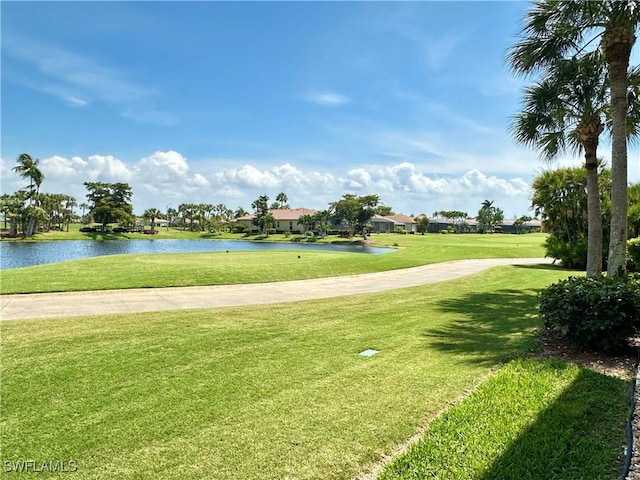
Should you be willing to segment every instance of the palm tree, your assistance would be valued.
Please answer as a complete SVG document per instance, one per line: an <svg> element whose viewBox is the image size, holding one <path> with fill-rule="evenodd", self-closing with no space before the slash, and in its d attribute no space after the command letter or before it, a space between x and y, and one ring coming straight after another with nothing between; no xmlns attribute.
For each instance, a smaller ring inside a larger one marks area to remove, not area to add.
<svg viewBox="0 0 640 480"><path fill-rule="evenodd" d="M160 217L161 213L159 209L155 208L151 208L144 211L143 216L144 220L149 220L151 228L151 234L155 234L155 223L156 219Z"/></svg>
<svg viewBox="0 0 640 480"><path fill-rule="evenodd" d="M22 153L17 158L18 165L13 168L12 170L17 173L20 177L29 179L29 205L32 206L32 199L36 197L39 191L39 188L45 177L38 167L39 160L34 160L28 153Z"/></svg>
<svg viewBox="0 0 640 480"><path fill-rule="evenodd" d="M583 57L557 61L544 79L525 90L522 112L516 116L512 128L515 139L524 144L540 149L541 157L549 162L561 152L570 151L584 152L587 175L588 243L587 266L587 276L594 277L601 274L603 252L601 204L598 180L598 169L597 150L600 135L605 127L605 116L609 108L608 88L605 64L598 52Z"/></svg>
<svg viewBox="0 0 640 480"><path fill-rule="evenodd" d="M45 178L44 175L38 167L39 160L34 160L28 153L23 153L18 156L17 161L18 165L11 169L21 177L29 179L28 194L29 203L28 210L28 225L24 235L30 238L33 234L37 223L37 218L42 218L42 214L35 215L35 210L33 210L33 200L38 198L39 188Z"/></svg>
<svg viewBox="0 0 640 480"><path fill-rule="evenodd" d="M297 224L302 226L302 233L306 233L308 230L312 230L313 228L314 219L312 215L304 214L305 215L300 215L298 219Z"/></svg>
<svg viewBox="0 0 640 480"><path fill-rule="evenodd" d="M636 39L635 32L640 24L640 6L636 0L575 1L571 0L536 0L532 9L525 17L522 39L509 50L508 57L513 70L519 74L529 74L546 70L559 60L573 56L579 56L599 38L599 44L607 65L607 73L610 86L610 106L612 140L612 200L611 235L608 259L608 275L624 275L626 266L627 216L627 100L629 57Z"/></svg>
<svg viewBox="0 0 640 480"><path fill-rule="evenodd" d="M87 224L90 223L85 220L87 220L85 217L85 211L88 209L90 209L90 205L88 203L84 202L80 204L79 207L82 208L82 222L83 224Z"/></svg>
<svg viewBox="0 0 640 480"><path fill-rule="evenodd" d="M63 211L63 223L65 223L67 232L69 231L69 226L75 216L74 211L74 207L78 206L76 199L74 197L67 195L63 195L64 208Z"/></svg>
<svg viewBox="0 0 640 480"><path fill-rule="evenodd" d="M289 209L290 207L287 202L288 202L288 198L286 194L284 192L280 192L276 197L275 202L273 202L270 208L271 209Z"/></svg>

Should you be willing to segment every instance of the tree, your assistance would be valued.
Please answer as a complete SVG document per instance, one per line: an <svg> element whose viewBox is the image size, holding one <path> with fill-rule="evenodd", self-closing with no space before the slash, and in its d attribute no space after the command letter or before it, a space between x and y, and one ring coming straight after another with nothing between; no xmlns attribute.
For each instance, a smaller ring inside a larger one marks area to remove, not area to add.
<svg viewBox="0 0 640 480"><path fill-rule="evenodd" d="M382 216L390 216L394 215L394 213L391 207L383 204L381 204L376 207L376 214Z"/></svg>
<svg viewBox="0 0 640 480"><path fill-rule="evenodd" d="M561 260L567 268L585 268L587 259L587 243L588 221L586 213L587 202L586 183L587 173L585 167L579 168L573 167L544 172L535 179L532 184L532 205L535 215L542 219L544 228L550 235L545 244L547 251L547 256ZM600 170L600 197L602 204L603 219L607 220L610 215L610 204L608 200L611 182L610 170ZM606 244L609 237L606 221L602 223L603 229L603 238Z"/></svg>
<svg viewBox="0 0 640 480"><path fill-rule="evenodd" d="M196 217L198 221L198 226L199 230L206 231L210 231L212 226L211 223L211 219L213 212L214 206L211 204L196 204Z"/></svg>
<svg viewBox="0 0 640 480"><path fill-rule="evenodd" d="M178 211L177 210L173 208L168 206L167 209L166 213L167 225L167 230L171 224L172 227L179 215Z"/></svg>
<svg viewBox="0 0 640 480"><path fill-rule="evenodd" d="M26 211L28 215L27 220L27 227L23 234L27 237L32 237L35 231L37 223L35 219L43 217L40 214L36 215L37 210L33 208L34 200L37 200L40 186L44 180L44 175L38 167L39 160L34 160L28 153L22 153L17 158L17 165L12 170L18 174L22 178L28 179L29 183L28 187L27 197L29 201L28 209Z"/></svg>
<svg viewBox="0 0 640 480"><path fill-rule="evenodd" d="M269 228L275 226L275 219L269 210L268 203L269 197L266 195L262 195L252 203L252 207L255 213L255 218L251 221L254 225L258 226L260 233L268 236Z"/></svg>
<svg viewBox="0 0 640 480"><path fill-rule="evenodd" d="M40 187L44 179L44 175L38 167L39 160L34 160L28 153L22 153L17 158L17 165L12 170L18 174L22 178L29 179L28 194L29 204L31 205L34 198L36 198Z"/></svg>
<svg viewBox="0 0 640 480"><path fill-rule="evenodd" d="M233 211L221 203L212 207L211 216L209 220L209 230L215 232L219 232L228 227L229 222L233 216Z"/></svg>
<svg viewBox="0 0 640 480"><path fill-rule="evenodd" d="M330 210L321 210L323 211L318 211L312 216L315 232L321 237L327 236L327 231L331 228L331 224L332 216Z"/></svg>
<svg viewBox="0 0 640 480"><path fill-rule="evenodd" d="M79 207L82 208L82 215L81 222L86 225L86 224L90 223L89 222L85 214L86 210L90 209L90 205L88 203L84 202L80 204Z"/></svg>
<svg viewBox="0 0 640 480"><path fill-rule="evenodd" d="M515 233L520 234L525 233L525 224L533 219L532 217L527 215L523 215L515 220L513 226L514 224L514 227Z"/></svg>
<svg viewBox="0 0 640 480"><path fill-rule="evenodd" d="M65 194L58 194L40 193L38 196L38 204L46 214L47 221L46 226L47 230L56 229L61 230L66 226L69 231L69 224L74 217L73 207L77 205L75 198Z"/></svg>
<svg viewBox="0 0 640 480"><path fill-rule="evenodd" d="M198 224L196 220L197 205L189 203L179 205L178 210L179 215L182 219L183 229L184 231L186 229L186 225L189 224L189 229L193 232Z"/></svg>
<svg viewBox="0 0 640 480"><path fill-rule="evenodd" d="M610 109L612 138L611 235L608 257L608 272L609 276L624 275L626 266L627 216L627 155L628 75L630 52L636 40L635 32L640 24L640 8L635 0L622 1L612 0L601 1L537 0L525 18L522 38L510 50L508 56L512 69L519 74L545 73L548 68L561 59L581 55L583 51L593 45L593 40L600 37L599 45L605 58L610 89Z"/></svg>
<svg viewBox="0 0 640 480"><path fill-rule="evenodd" d="M454 224L457 233L463 233L468 226L466 224L466 220L468 217L468 213L463 211L452 210L450 211L438 211L434 212L433 217L441 217L446 219L450 221Z"/></svg>
<svg viewBox="0 0 640 480"><path fill-rule="evenodd" d="M280 192L276 197L275 202L271 205L270 209L274 210L281 209L289 209L290 205L286 202L288 202L288 198L286 194L284 192Z"/></svg>
<svg viewBox="0 0 640 480"><path fill-rule="evenodd" d="M549 71L544 79L525 90L522 113L516 116L511 129L517 141L540 150L542 159L550 161L560 153L567 151L583 151L587 176L588 246L586 271L588 277L594 277L602 273L602 222L598 176L597 150L600 136L605 127L605 117L609 108L608 87L604 60L598 51L591 54L566 60L561 59L549 67Z"/></svg>
<svg viewBox="0 0 640 480"><path fill-rule="evenodd" d="M1 210L4 216L5 222L5 229L7 220L9 221L9 226L8 237L16 237L18 234L18 227L21 223L21 219L24 215L25 207L25 203L27 199L27 193L23 191L19 191L13 194L3 194L0 198Z"/></svg>
<svg viewBox="0 0 640 480"><path fill-rule="evenodd" d="M310 231L314 229L314 218L312 215L304 214L298 218L297 225L301 225L302 227L302 233L305 233L306 231Z"/></svg>
<svg viewBox="0 0 640 480"><path fill-rule="evenodd" d="M417 223L417 231L423 235L428 231L429 222L429 218L425 215L423 214L418 217L417 218L418 222Z"/></svg>
<svg viewBox="0 0 640 480"><path fill-rule="evenodd" d="M639 183L629 186L628 191L629 204L628 215L628 219L630 235L632 237L640 237L640 183Z"/></svg>
<svg viewBox="0 0 640 480"><path fill-rule="evenodd" d="M155 226L156 219L158 219L161 215L161 213L159 209L155 208L151 208L146 210L145 210L143 214L143 218L145 221L149 221L151 229L151 234L155 234L156 233Z"/></svg>
<svg viewBox="0 0 640 480"><path fill-rule="evenodd" d="M133 210L131 199L133 193L130 186L125 183L85 182L83 183L89 192L86 196L90 207L90 212L95 222L100 223L103 233L109 223L133 223L134 219Z"/></svg>
<svg viewBox="0 0 640 480"><path fill-rule="evenodd" d="M234 218L238 218L246 215L250 212L248 212L242 207L238 207L238 209L234 212L233 217Z"/></svg>
<svg viewBox="0 0 640 480"><path fill-rule="evenodd" d="M356 231L361 233L366 241L366 232L371 219L375 214L379 199L378 195L368 195L360 197L352 194L344 194L341 200L330 203L330 209L332 217L335 224L344 224L349 234L352 238Z"/></svg>
<svg viewBox="0 0 640 480"><path fill-rule="evenodd" d="M502 223L504 219L504 212L499 208L493 206L493 201L485 200L482 204L482 206L478 213L477 219L478 223L478 232L483 233L494 232L496 226Z"/></svg>

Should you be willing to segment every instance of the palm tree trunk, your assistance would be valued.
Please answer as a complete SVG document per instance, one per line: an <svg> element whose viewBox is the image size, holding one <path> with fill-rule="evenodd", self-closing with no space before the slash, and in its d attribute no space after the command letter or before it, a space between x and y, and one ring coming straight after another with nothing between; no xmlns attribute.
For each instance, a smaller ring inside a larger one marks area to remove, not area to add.
<svg viewBox="0 0 640 480"><path fill-rule="evenodd" d="M15 215L10 216L9 231L9 237L15 237L17 236L18 226L18 220Z"/></svg>
<svg viewBox="0 0 640 480"><path fill-rule="evenodd" d="M589 145L588 149L585 145L585 162L587 173L587 201L588 223L588 247L586 272L588 277L592 278L598 276L602 273L603 239L600 193L598 175L598 168L596 154L598 141L596 136L596 141Z"/></svg>
<svg viewBox="0 0 640 480"><path fill-rule="evenodd" d="M34 231L35 227L35 218L32 212L29 213L29 214L26 232L25 231L25 236L28 238L33 236Z"/></svg>
<svg viewBox="0 0 640 480"><path fill-rule="evenodd" d="M627 73L631 49L635 40L633 29L623 26L618 26L608 29L605 33L602 40L609 72L611 100L612 138L612 160L611 215L610 241L607 272L609 276L621 276L626 274L626 244L628 235L627 214L627 148L626 121L628 105L627 100L627 94L628 82Z"/></svg>

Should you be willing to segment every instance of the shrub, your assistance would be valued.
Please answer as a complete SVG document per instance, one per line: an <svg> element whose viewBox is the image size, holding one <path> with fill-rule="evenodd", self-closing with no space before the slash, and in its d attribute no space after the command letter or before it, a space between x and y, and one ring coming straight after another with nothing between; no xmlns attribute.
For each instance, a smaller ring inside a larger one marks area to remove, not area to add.
<svg viewBox="0 0 640 480"><path fill-rule="evenodd" d="M247 229L246 225L239 223L234 223L236 224L232 224L230 228L233 234L234 233L244 233L248 230Z"/></svg>
<svg viewBox="0 0 640 480"><path fill-rule="evenodd" d="M618 350L626 346L628 339L640 331L640 275L631 275L623 277L599 277L595 278L577 277L570 277L547 287L541 292L539 309L544 321L544 325L554 332L566 337L573 345L584 348L608 351Z"/></svg>
<svg viewBox="0 0 640 480"><path fill-rule="evenodd" d="M565 241L552 234L546 238L544 245L546 250L546 256L552 258L560 260L565 268L574 269L585 269L587 260L588 242L586 235L581 235L573 241Z"/></svg>
<svg viewBox="0 0 640 480"><path fill-rule="evenodd" d="M633 272L640 272L640 237L629 240L627 243L628 259L628 271Z"/></svg>

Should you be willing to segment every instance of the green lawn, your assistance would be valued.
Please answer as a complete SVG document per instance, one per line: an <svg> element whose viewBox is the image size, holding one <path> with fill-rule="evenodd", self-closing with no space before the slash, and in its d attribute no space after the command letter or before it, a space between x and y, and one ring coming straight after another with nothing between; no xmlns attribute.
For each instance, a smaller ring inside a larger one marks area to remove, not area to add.
<svg viewBox="0 0 640 480"><path fill-rule="evenodd" d="M622 446L627 442L624 427L629 406L629 382L560 361L531 360L515 360L485 382L470 396L432 422L421 439L386 467L378 480L434 478L464 480L535 479L592 480L617 479L622 471Z"/></svg>
<svg viewBox="0 0 640 480"><path fill-rule="evenodd" d="M375 246L393 247L396 251L380 255L318 251L309 246L310 251L272 251L267 254L258 251L179 254L124 255L97 257L82 260L1 271L0 290L1 294L65 291L228 284L237 284L291 280L377 272L465 258L525 257L542 258L544 254L543 242L546 237L542 234L514 235L481 235L477 234L451 235L434 234L423 235L378 234L371 237ZM274 236L274 240L285 241L284 236ZM334 236L324 241L337 240ZM64 248L64 242L60 242L60 248Z"/></svg>
<svg viewBox="0 0 640 480"><path fill-rule="evenodd" d="M568 273L548 267L502 267L450 282L383 293L268 306L9 322L2 322L2 413L0 436L3 462L23 459L76 461L78 469L73 478L174 479L192 478L257 479L347 479L369 469L382 455L390 452L503 363L534 348L534 330L538 323L536 291ZM551 402L534 403L527 411L526 421L514 426L508 437L514 440L523 434L533 420L542 419ZM625 425L609 421L601 427L623 438ZM609 395L620 395L624 389L602 384ZM491 467L501 462L500 451L485 461ZM368 347L380 352L371 358L357 355ZM623 419L627 408L620 406L614 419ZM583 412L588 420L598 415L597 410ZM556 387L551 403L561 401Z"/></svg>

